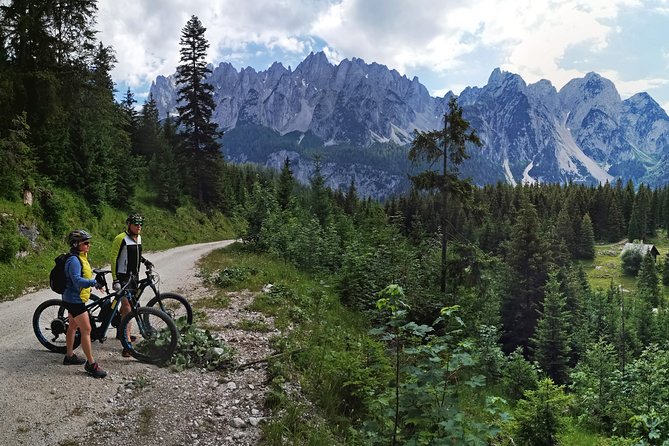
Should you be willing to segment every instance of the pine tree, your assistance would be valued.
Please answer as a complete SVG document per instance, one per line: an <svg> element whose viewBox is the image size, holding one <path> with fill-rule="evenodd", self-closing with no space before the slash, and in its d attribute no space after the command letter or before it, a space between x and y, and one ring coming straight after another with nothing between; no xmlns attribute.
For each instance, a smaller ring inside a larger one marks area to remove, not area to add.
<svg viewBox="0 0 669 446"><path fill-rule="evenodd" d="M442 165L441 173L434 170L428 170L410 178L418 189L431 190L438 190L441 196L441 222L442 244L440 281L441 291L446 292L446 268L448 235L452 222L447 212L451 207L449 203L449 196L455 200L464 201L471 195L471 186L468 181L459 179L457 168L468 156L466 150L467 143L480 147L482 143L470 125L462 116L463 110L458 104L455 97L451 97L448 104L449 109L444 116L444 126L442 130L427 132L416 131L409 153L409 160L414 164L424 159L432 166L441 159Z"/></svg>
<svg viewBox="0 0 669 446"><path fill-rule="evenodd" d="M669 286L669 251L665 254L665 258L663 263L662 278L662 284L665 286Z"/></svg>
<svg viewBox="0 0 669 446"><path fill-rule="evenodd" d="M344 211L349 215L353 215L355 214L358 202L358 198L357 191L355 185L355 181L352 177L349 187L346 192L344 199Z"/></svg>
<svg viewBox="0 0 669 446"><path fill-rule="evenodd" d="M623 237L625 233L625 225L622 212L617 200L612 195L610 202L609 215L609 219L607 222L607 241L614 242L620 241Z"/></svg>
<svg viewBox="0 0 669 446"><path fill-rule="evenodd" d="M330 212L330 203L328 191L325 185L325 179L322 174L322 166L318 156L315 160L315 169L310 179L311 192L310 201L310 208L318 220L322 227L326 227Z"/></svg>
<svg viewBox="0 0 669 446"><path fill-rule="evenodd" d="M512 228L510 239L506 245L506 262L512 273L509 279L509 288L502 306L502 319L504 327L503 340L507 352L515 350L516 345L527 349L530 337L534 334L537 318L537 311L543 298L544 288L548 275L549 250L541 232L539 218L533 206L528 203L524 203L519 212L516 222Z"/></svg>
<svg viewBox="0 0 669 446"><path fill-rule="evenodd" d="M660 302L660 289L659 289L657 272L654 259L652 254L649 251L643 258L639 272L637 284L638 295L648 302L649 305L654 308L658 307Z"/></svg>
<svg viewBox="0 0 669 446"><path fill-rule="evenodd" d="M628 225L628 231L627 235L630 242L644 239L644 228L645 226L641 206L640 200L635 200L633 204Z"/></svg>
<svg viewBox="0 0 669 446"><path fill-rule="evenodd" d="M570 350L570 344L569 335L570 331L569 320L569 314L567 310L564 295L560 291L560 285L558 281L556 272L551 272L546 285L543 306L532 342L534 349L534 358L550 378L557 384L566 384L568 377Z"/></svg>
<svg viewBox="0 0 669 446"><path fill-rule="evenodd" d="M577 245L578 258L592 260L595 256L595 245L594 232L590 216L586 213L581 220L580 225L580 233L581 237L578 242Z"/></svg>
<svg viewBox="0 0 669 446"><path fill-rule="evenodd" d="M217 139L223 134L217 130L217 126L211 119L215 106L212 94L214 87L205 81L211 70L204 61L209 44L204 36L206 30L196 16L192 16L183 29L181 35L180 64L177 68L176 81L179 88L177 99L179 116L177 120L178 127L183 128L183 152L180 161L185 171L185 182L189 187L192 195L202 204L214 206L220 205L223 199L220 178L223 169L221 147Z"/></svg>
<svg viewBox="0 0 669 446"><path fill-rule="evenodd" d="M573 221L565 205L558 214L556 225L556 234L558 239L563 239L572 257L577 257L577 241L575 238L575 234Z"/></svg>
<svg viewBox="0 0 669 446"><path fill-rule="evenodd" d="M279 177L277 191L277 200L280 207L284 210L288 208L293 192L295 185L295 181L291 167L291 163L290 158L286 157L282 168Z"/></svg>
<svg viewBox="0 0 669 446"><path fill-rule="evenodd" d="M34 152L29 143L29 127L26 122L26 114L25 112L13 120L9 135L6 139L0 139L0 169L3 173L0 177L0 197L13 201L17 200L21 197L24 190L32 190L35 185L36 175Z"/></svg>

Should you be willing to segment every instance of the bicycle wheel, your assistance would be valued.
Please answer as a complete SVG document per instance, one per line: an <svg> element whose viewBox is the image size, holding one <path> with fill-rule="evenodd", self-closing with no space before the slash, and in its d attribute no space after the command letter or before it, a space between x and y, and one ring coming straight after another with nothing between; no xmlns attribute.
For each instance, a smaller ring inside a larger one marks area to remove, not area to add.
<svg viewBox="0 0 669 446"><path fill-rule="evenodd" d="M119 328L123 347L128 350L135 359L144 362L158 364L168 361L176 349L179 335L178 331L174 322L167 314L155 308L145 307L141 307L126 315L122 320ZM133 342L129 342L127 338L128 328L137 339Z"/></svg>
<svg viewBox="0 0 669 446"><path fill-rule="evenodd" d="M66 334L69 324L67 311L61 299L51 299L40 304L35 311L33 317L33 327L35 335L41 344L51 351L58 353L66 353ZM73 348L79 347L80 342L80 334L78 330L76 331Z"/></svg>
<svg viewBox="0 0 669 446"><path fill-rule="evenodd" d="M192 308L186 298L176 293L166 292L153 297L146 306L156 308L164 312L176 322L183 321L188 325L192 324L193 316Z"/></svg>

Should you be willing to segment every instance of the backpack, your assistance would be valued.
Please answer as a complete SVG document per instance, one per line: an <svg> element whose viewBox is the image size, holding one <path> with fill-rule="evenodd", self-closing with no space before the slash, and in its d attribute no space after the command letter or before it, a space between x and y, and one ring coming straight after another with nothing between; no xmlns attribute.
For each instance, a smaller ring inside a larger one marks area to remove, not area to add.
<svg viewBox="0 0 669 446"><path fill-rule="evenodd" d="M68 253L64 253L55 258L55 265L50 272L50 287L55 293L61 294L65 291L67 280L65 268L65 265L70 256L72 256L75 254Z"/></svg>

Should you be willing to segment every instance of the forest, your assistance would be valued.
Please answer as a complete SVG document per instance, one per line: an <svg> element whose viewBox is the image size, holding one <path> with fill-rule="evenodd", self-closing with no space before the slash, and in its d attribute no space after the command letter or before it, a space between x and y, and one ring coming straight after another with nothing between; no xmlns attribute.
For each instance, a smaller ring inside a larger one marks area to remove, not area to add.
<svg viewBox="0 0 669 446"><path fill-rule="evenodd" d="M8 211L0 213L0 266L30 262L46 247L60 242L73 221L60 213L67 192L80 198L93 219L100 219L109 208L130 212L141 202L177 216L195 207L205 219L229 219L241 239L244 252L274 257L328 283L341 305L362 321L356 332L340 333L341 343L322 353L318 381L312 382L313 404L322 411L331 440L339 444L470 445L669 445L669 312L665 288L669 283L669 186L653 190L641 183L497 185L475 187L458 173L458 167L480 143L453 99L440 130L417 133L408 153L408 164L429 167L411 177L412 189L405 194L380 202L358 196L354 182L345 190L328 190L318 167L307 186L297 184L288 159L279 173L226 162L222 154L220 131L209 121L214 108L207 76L205 28L194 15L181 31L181 64L176 68L181 104L178 118L159 121L155 101L149 97L139 108L130 89L118 103L110 74L115 62L114 50L95 40L95 0L14 0L0 4L0 204L3 209L30 206L20 217ZM593 285L594 266L602 255L611 257L616 273ZM28 222L38 225L42 249L28 244L18 229ZM642 248L619 252L623 242L655 244L666 251L656 257ZM290 364L307 375L308 362ZM342 322L327 321L335 332ZM313 305L319 293L305 297Z"/></svg>

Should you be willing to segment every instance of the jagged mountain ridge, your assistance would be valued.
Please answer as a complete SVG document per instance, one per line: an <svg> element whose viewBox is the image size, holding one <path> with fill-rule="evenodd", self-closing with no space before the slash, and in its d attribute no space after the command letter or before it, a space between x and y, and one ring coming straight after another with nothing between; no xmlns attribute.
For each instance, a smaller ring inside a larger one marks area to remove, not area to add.
<svg viewBox="0 0 669 446"><path fill-rule="evenodd" d="M574 182L597 183L622 178L655 185L662 184L669 177L662 163L669 157L669 116L647 93L639 93L623 101L612 82L594 73L570 81L558 91L547 79L528 85L519 75L494 69L485 87L467 87L457 98L466 118L478 132L484 148L470 150L472 157L461 168L463 175L471 176L476 184L504 181L514 184L522 182ZM451 92L441 98L432 97L416 77L410 79L380 64L367 64L361 59L345 60L335 66L321 52L309 55L294 71L276 62L266 72L245 68L238 72L230 63L222 63L214 69L208 81L214 86L215 113L213 118L227 134L223 141L226 155L234 161L252 161L276 167L278 153L290 157L304 170L298 177L314 168L302 150L320 147L324 154L341 146L358 148L361 154L371 146L380 143L408 146L415 130L439 129ZM355 153L342 161L325 162L330 187L347 187L352 178L358 183L375 184L373 188L357 188L361 194L380 197L399 192L408 185L406 178L407 164L392 169L357 162ZM176 90L173 77L159 76L150 88L162 117L175 112ZM235 144L227 144L226 137L243 128L269 129L276 135L271 147L258 148L259 140L254 142L255 157L244 152L244 138L230 138Z"/></svg>

